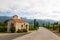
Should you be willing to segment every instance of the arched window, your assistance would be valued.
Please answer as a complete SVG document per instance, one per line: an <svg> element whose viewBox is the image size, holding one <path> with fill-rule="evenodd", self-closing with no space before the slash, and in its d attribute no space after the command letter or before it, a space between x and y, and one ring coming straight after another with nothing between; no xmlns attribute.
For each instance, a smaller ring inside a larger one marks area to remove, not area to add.
<svg viewBox="0 0 60 40"><path fill-rule="evenodd" d="M28 26L29 25L26 25L26 30Z"/></svg>
<svg viewBox="0 0 60 40"><path fill-rule="evenodd" d="M20 26L23 27L23 25Z"/></svg>
<svg viewBox="0 0 60 40"><path fill-rule="evenodd" d="M23 25L21 25L21 29L23 29Z"/></svg>
<svg viewBox="0 0 60 40"><path fill-rule="evenodd" d="M11 27L14 27L14 25L15 24L11 23Z"/></svg>

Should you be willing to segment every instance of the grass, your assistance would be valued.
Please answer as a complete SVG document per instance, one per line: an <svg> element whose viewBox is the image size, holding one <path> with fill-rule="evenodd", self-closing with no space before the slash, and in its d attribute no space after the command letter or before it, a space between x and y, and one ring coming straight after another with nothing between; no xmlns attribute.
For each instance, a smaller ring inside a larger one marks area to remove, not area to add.
<svg viewBox="0 0 60 40"><path fill-rule="evenodd" d="M34 25L32 24L30 24L29 30L34 30Z"/></svg>

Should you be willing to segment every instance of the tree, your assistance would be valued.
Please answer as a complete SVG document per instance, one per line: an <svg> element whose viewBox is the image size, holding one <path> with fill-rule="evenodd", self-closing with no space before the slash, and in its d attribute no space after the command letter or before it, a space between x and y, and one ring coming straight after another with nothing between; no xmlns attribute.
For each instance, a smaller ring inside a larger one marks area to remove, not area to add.
<svg viewBox="0 0 60 40"><path fill-rule="evenodd" d="M42 26L45 27L45 24L43 22Z"/></svg>
<svg viewBox="0 0 60 40"><path fill-rule="evenodd" d="M13 34L15 32L15 28L13 23L11 23L11 27L10 30Z"/></svg>
<svg viewBox="0 0 60 40"><path fill-rule="evenodd" d="M4 26L0 26L0 32L7 32L7 28Z"/></svg>
<svg viewBox="0 0 60 40"><path fill-rule="evenodd" d="M50 22L48 22L48 30L50 27Z"/></svg>
<svg viewBox="0 0 60 40"><path fill-rule="evenodd" d="M0 27L2 25L1 21L0 23Z"/></svg>
<svg viewBox="0 0 60 40"><path fill-rule="evenodd" d="M7 26L7 22L10 20L5 20L4 23L5 26Z"/></svg>
<svg viewBox="0 0 60 40"><path fill-rule="evenodd" d="M60 32L60 24L59 26L59 34Z"/></svg>
<svg viewBox="0 0 60 40"><path fill-rule="evenodd" d="M39 27L39 23L37 22L36 21L36 26Z"/></svg>
<svg viewBox="0 0 60 40"><path fill-rule="evenodd" d="M53 30L55 30L54 25L53 23Z"/></svg>
<svg viewBox="0 0 60 40"><path fill-rule="evenodd" d="M55 22L53 25L53 30L54 30L58 29L59 25L58 26L58 22Z"/></svg>
<svg viewBox="0 0 60 40"><path fill-rule="evenodd" d="M36 20L35 18L34 21L34 28L36 31L39 27L39 24Z"/></svg>
<svg viewBox="0 0 60 40"><path fill-rule="evenodd" d="M36 29L39 29L39 24L40 23L36 22Z"/></svg>
<svg viewBox="0 0 60 40"><path fill-rule="evenodd" d="M34 19L34 29L36 29L36 19Z"/></svg>

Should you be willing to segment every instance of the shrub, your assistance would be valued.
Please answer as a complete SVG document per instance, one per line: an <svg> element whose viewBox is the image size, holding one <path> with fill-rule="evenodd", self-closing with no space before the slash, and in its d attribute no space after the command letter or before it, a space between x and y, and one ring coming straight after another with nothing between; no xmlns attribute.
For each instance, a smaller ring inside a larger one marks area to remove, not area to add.
<svg viewBox="0 0 60 40"><path fill-rule="evenodd" d="M17 33L21 33L26 32L28 31L26 29L20 30L18 29Z"/></svg>
<svg viewBox="0 0 60 40"><path fill-rule="evenodd" d="M3 26L0 26L0 32L7 32L7 28Z"/></svg>
<svg viewBox="0 0 60 40"><path fill-rule="evenodd" d="M10 29L13 34L15 31L15 27L11 27L11 29Z"/></svg>
<svg viewBox="0 0 60 40"><path fill-rule="evenodd" d="M23 32L27 32L27 30L25 29L23 29Z"/></svg>
<svg viewBox="0 0 60 40"><path fill-rule="evenodd" d="M23 31L24 30L20 30L18 29L17 33L22 33Z"/></svg>

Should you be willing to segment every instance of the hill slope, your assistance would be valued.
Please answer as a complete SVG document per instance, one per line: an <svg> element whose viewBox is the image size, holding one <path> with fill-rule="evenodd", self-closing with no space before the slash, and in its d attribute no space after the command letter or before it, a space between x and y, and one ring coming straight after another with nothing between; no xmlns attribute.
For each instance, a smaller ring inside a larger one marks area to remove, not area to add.
<svg viewBox="0 0 60 40"><path fill-rule="evenodd" d="M56 21L49 19L41 20L43 19L38 19L36 20L40 23L38 24L44 24L42 23L47 24L48 22L52 23L56 22ZM0 16L0 22L4 22L6 20L10 19L12 17L4 16ZM32 19L22 18L23 20L30 23L31 24L35 23L34 22L34 19Z"/></svg>

